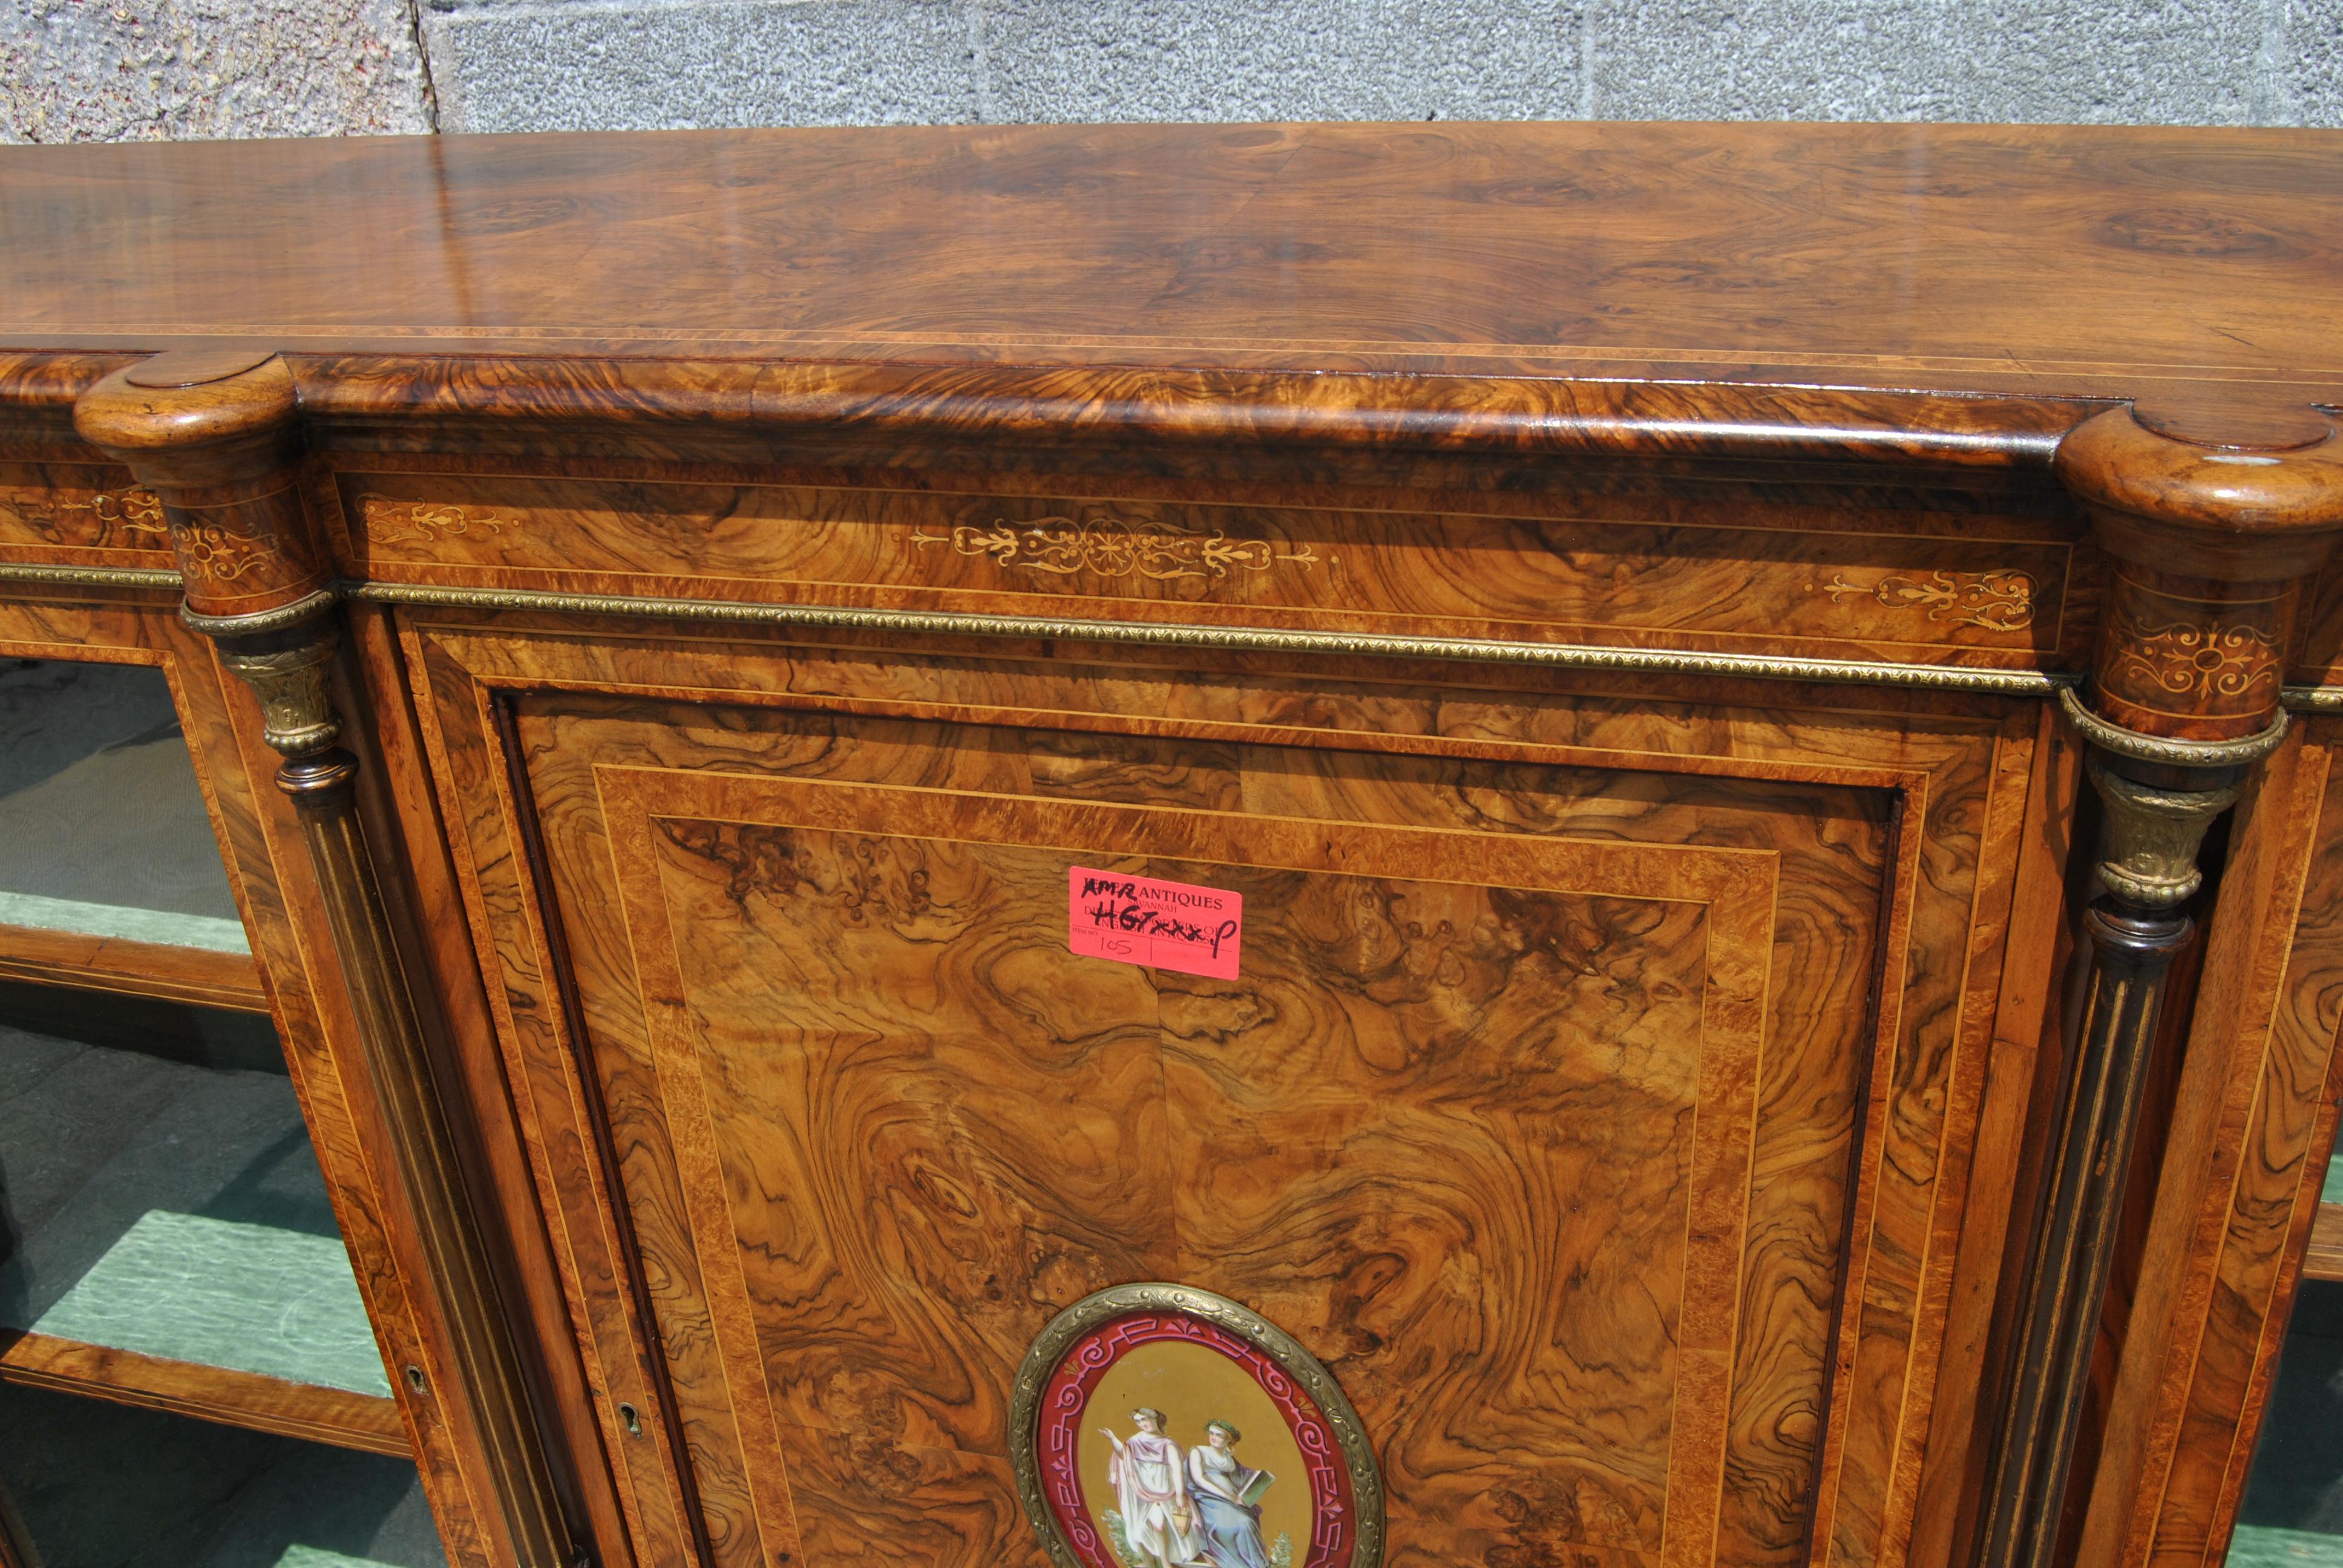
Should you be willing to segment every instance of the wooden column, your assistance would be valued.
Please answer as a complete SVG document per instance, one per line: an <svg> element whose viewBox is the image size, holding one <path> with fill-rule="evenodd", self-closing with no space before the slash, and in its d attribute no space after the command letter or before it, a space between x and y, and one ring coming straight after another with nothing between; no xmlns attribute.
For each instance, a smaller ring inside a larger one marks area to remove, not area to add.
<svg viewBox="0 0 2343 1568"><path fill-rule="evenodd" d="M77 401L75 424L82 436L124 463L161 499L186 586L185 618L216 641L224 664L249 685L261 703L267 742L284 757L276 781L296 805L357 1029L367 1077L394 1144L387 1152L413 1213L429 1277L408 1284L435 1307L442 1349L496 1495L506 1545L518 1568L570 1568L586 1560L566 1522L514 1342L500 1303L417 1011L417 990L399 953L355 797L357 759L337 744L342 725L329 687L338 633L333 580L307 514L297 467L303 443L293 376L273 355L186 349L159 356L104 378Z"/></svg>
<svg viewBox="0 0 2343 1568"><path fill-rule="evenodd" d="M2284 738L2281 681L2304 589L2343 526L2343 435L2309 407L2229 403L2213 407L2142 405L2102 413L2069 432L2056 455L2059 477L2089 514L2113 574L2087 699L2062 691L2066 714L2091 749L2086 767L2104 809L2096 897L2081 916L2088 970L2052 1122L2041 1202L2024 1272L1978 1536L1983 1568L2051 1568L2143 1092L2172 960L2194 937L2190 902L2203 881L2197 858L2207 829L2236 802L2253 766Z"/></svg>

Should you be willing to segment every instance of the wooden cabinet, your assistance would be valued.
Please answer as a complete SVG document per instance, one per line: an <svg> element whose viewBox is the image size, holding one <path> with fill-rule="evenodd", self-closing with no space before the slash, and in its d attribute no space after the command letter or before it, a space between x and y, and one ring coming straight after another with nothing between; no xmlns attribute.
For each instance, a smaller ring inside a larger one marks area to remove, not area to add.
<svg viewBox="0 0 2343 1568"><path fill-rule="evenodd" d="M1 157L0 589L8 648L171 663L257 950L161 963L126 937L0 929L0 973L275 1013L394 1381L376 1448L414 1448L450 1562L462 1564L1662 1568L2209 1563L2224 1550L2333 1137L2342 834L2329 781L2343 484L2333 136L1903 127L1445 126L920 130L34 150Z"/></svg>

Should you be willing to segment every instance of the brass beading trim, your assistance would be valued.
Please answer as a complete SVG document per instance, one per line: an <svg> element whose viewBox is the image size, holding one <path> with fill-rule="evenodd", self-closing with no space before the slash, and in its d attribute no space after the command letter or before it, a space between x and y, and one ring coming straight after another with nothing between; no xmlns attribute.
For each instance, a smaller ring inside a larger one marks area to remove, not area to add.
<svg viewBox="0 0 2343 1568"><path fill-rule="evenodd" d="M2283 689L2281 696L2284 708L2309 715L2343 713L2343 686L2290 686Z"/></svg>
<svg viewBox="0 0 2343 1568"><path fill-rule="evenodd" d="M232 638L263 634L290 628L330 609L341 598L340 585L330 585L276 608L227 616L213 616L197 613L182 605L182 619L194 630L214 638Z"/></svg>
<svg viewBox="0 0 2343 1568"><path fill-rule="evenodd" d="M452 587L345 580L278 609L221 618L182 612L190 626L213 635L247 635L297 626L342 597L387 605L643 618L824 629L1107 643L1114 645L1348 657L1395 658L1629 674L1714 676L2021 697L2063 696L2083 680L2077 673L1612 647L1202 625L1092 620ZM0 581L148 589L178 588L182 580L176 569L0 565ZM2309 712L2343 712L2343 688L2289 687L2284 691L2286 708ZM2237 742L2140 741L2169 748L2275 746L2268 735ZM2187 765L2225 765L2187 751L2147 759ZM2095 739L2090 724L2131 736L2073 704L2087 718L2077 726Z"/></svg>
<svg viewBox="0 0 2343 1568"><path fill-rule="evenodd" d="M710 600L693 600L377 583L345 583L342 590L350 598L384 604L568 614L612 615L820 629L1095 642L1126 646L1471 662L1630 674L1688 674L2019 696L2046 696L2080 677L2029 671L1653 649L1167 623L1122 622Z"/></svg>
<svg viewBox="0 0 2343 1568"><path fill-rule="evenodd" d="M182 575L175 568L141 568L15 564L0 564L0 583L19 582L46 586L85 587L178 591L183 589Z"/></svg>
<svg viewBox="0 0 2343 1568"><path fill-rule="evenodd" d="M2254 735L2234 740L2199 741L2148 735L2108 721L2090 711L2072 687L2060 687L2056 697L2067 719L2087 742L2107 752L2133 759L2171 767L2217 769L2246 766L2275 751L2288 727L2289 716L2281 707L2269 726Z"/></svg>

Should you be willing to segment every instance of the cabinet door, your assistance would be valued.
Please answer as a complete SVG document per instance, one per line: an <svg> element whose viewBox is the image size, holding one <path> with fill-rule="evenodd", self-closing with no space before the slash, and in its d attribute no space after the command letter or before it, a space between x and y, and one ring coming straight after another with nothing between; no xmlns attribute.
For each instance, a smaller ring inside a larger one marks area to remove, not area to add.
<svg viewBox="0 0 2343 1568"><path fill-rule="evenodd" d="M651 1547L723 1564L1041 1563L1012 1481L1008 1412L1020 1358L1054 1312L1106 1285L1170 1280L1230 1296L1293 1334L1341 1382L1382 1460L1392 1563L1764 1563L1899 1557L1919 1500L1921 1444L1953 1292L1954 1232L2036 744L2033 712L1789 713L1538 691L1444 689L1003 656L989 662L676 637L608 640L467 624L451 615L407 631L537 1155L544 1201L568 1240L578 1322L611 1393L611 1445ZM1193 973L1076 950L1070 876L1149 877L1242 898L1242 947L1220 973Z"/></svg>
<svg viewBox="0 0 2343 1568"><path fill-rule="evenodd" d="M464 1416L409 1306L386 1195L360 1143L367 1101L290 806L274 790L256 707L159 596L25 588L0 608L0 1550L53 1568L153 1562L423 1567L487 1563L452 1428Z"/></svg>

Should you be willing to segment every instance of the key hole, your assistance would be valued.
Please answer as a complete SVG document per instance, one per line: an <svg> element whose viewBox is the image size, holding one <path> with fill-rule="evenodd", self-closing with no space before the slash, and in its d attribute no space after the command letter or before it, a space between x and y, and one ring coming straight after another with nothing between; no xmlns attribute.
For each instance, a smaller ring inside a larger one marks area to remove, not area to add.
<svg viewBox="0 0 2343 1568"><path fill-rule="evenodd" d="M620 1402L618 1406L618 1412L623 1425L630 1437L639 1438L643 1433L639 1412L631 1403Z"/></svg>
<svg viewBox="0 0 2343 1568"><path fill-rule="evenodd" d="M424 1372L418 1366L410 1364L404 1368L404 1375L412 1392L419 1397L427 1392L427 1383Z"/></svg>

